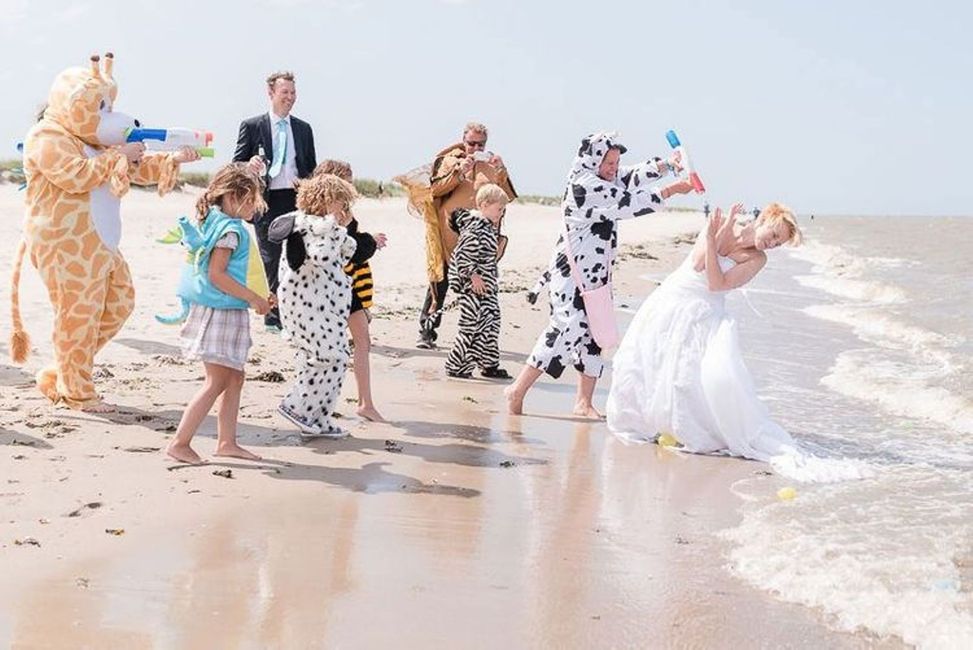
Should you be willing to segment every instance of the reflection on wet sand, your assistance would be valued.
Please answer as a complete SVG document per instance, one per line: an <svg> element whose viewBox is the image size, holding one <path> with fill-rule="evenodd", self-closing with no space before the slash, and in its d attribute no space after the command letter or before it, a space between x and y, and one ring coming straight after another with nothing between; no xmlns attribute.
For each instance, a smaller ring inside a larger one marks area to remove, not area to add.
<svg viewBox="0 0 973 650"><path fill-rule="evenodd" d="M25 650L39 648L131 648L135 650L156 648L153 631L143 627L137 619L114 623L110 618L109 603L124 598L123 593L132 591L124 585L115 585L109 594L107 586L91 585L85 577L71 578L67 576L48 582L27 594L18 604L10 646L12 650ZM106 559L88 567L88 575L105 575L111 570L112 560Z"/></svg>
<svg viewBox="0 0 973 650"><path fill-rule="evenodd" d="M589 607L589 588L598 582L598 574L605 575L591 558L598 552L595 525L598 513L599 480L590 461L591 445L591 423L574 424L573 436L565 431L573 440L565 465L560 465L562 476L549 476L538 488L533 503L537 519L533 518L538 529L529 552L538 566L537 581L531 581L532 625L532 644L551 643L555 648L583 641L598 611ZM559 472L551 466L551 473Z"/></svg>
<svg viewBox="0 0 973 650"><path fill-rule="evenodd" d="M120 541L117 553L75 563L25 594L13 610L13 647L173 648L448 647L645 647L653 645L747 643L752 625L723 629L730 612L759 624L775 620L762 638L807 638L836 647L857 647L852 640L825 632L808 612L776 603L734 581L725 573L713 528L732 522L734 503L728 484L754 471L748 462L686 457L653 447L626 447L607 434L604 424L549 417L511 417L488 408L460 417L448 410L430 414L430 420L395 423L398 452L385 449L386 430L331 444L315 443L299 450L301 461L238 470L254 497L215 508L188 527ZM74 585L76 576L86 576L85 588Z"/></svg>

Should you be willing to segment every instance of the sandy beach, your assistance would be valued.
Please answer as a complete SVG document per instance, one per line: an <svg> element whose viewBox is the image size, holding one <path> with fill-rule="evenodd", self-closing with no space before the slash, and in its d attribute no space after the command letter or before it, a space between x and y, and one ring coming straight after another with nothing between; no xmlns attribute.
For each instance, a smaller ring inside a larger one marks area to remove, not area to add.
<svg viewBox="0 0 973 650"><path fill-rule="evenodd" d="M574 390L573 372L556 382L543 378L528 398L525 416L507 416L501 384L484 380L446 380L442 365L456 326L456 312L446 314L438 351L416 350L416 314L425 286L421 223L406 212L403 199L363 200L355 208L363 230L388 233L389 246L372 260L376 289L372 366L375 400L390 424L370 424L354 418L355 384L349 371L340 404L351 438L305 444L274 408L293 374L287 344L252 321L254 344L243 399L240 441L265 457L262 463L212 461L203 467L178 466L161 452L202 375L202 367L180 358L177 328L159 325L152 315L173 310L181 250L154 242L191 210L196 194L134 191L123 201L123 249L135 279L137 307L129 323L98 357L99 389L123 410L105 418L53 407L34 389L32 375L50 358L51 308L35 271L25 266L21 307L36 349L25 368L10 367L7 352L10 263L19 238L23 198L14 185L0 185L0 303L3 307L0 387L0 646L15 648L217 648L476 647L896 648L900 642L832 631L823 612L779 601L741 582L727 568L726 543L716 533L739 522L740 500L730 488L741 479L760 480L770 496L785 483L756 462L687 456L654 446L626 446L609 434L604 423L568 418ZM523 296L549 258L560 220L557 208L513 204L506 220L509 249L502 263L502 365L515 374L547 319L546 299L531 307ZM617 294L641 297L682 259L703 218L696 213L667 213L622 223ZM202 426L196 446L207 457L215 445L215 417ZM609 374L600 381L595 404L603 408Z"/></svg>

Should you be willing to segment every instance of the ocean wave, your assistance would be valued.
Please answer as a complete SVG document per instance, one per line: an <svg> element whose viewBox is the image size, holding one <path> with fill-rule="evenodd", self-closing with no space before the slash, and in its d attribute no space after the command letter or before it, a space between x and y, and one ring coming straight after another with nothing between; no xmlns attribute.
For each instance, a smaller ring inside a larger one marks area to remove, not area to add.
<svg viewBox="0 0 973 650"><path fill-rule="evenodd" d="M939 423L965 434L973 434L973 402L933 383L941 380L948 369L938 368L933 364L918 365L877 358L871 350L849 350L839 354L829 372L820 380L823 385L846 396L879 404L886 412L905 417L917 417Z"/></svg>
<svg viewBox="0 0 973 650"><path fill-rule="evenodd" d="M824 609L839 628L852 632L864 627L879 635L895 635L923 649L973 648L973 602L968 565L972 560L968 543L973 531L973 499L968 491L964 471L944 471L933 474L919 468L899 468L870 481L802 489L795 501L771 502L767 498L778 483L748 480L734 491L748 493L740 525L720 534L735 546L729 553L731 571L752 585L773 592L786 601Z"/></svg>
<svg viewBox="0 0 973 650"><path fill-rule="evenodd" d="M874 479L823 486L798 486L798 497L790 502L773 499L780 480L745 480L733 487L744 498L742 523L722 535L731 542L730 568L737 576L785 601L818 608L829 614L829 623L849 632L868 630L880 636L895 635L924 649L973 648L973 493L968 489L973 457L973 402L962 388L966 339L962 328L947 329L950 335L926 329L908 317L925 307L927 297L910 293L896 284L903 272L888 270L917 265L912 259L857 256L841 246L811 242L790 254L812 265L811 273L796 278L801 285L814 290L811 307L805 299L797 309L808 316L846 327L861 344L842 345L830 353L827 342L835 341L833 330L795 319L816 334L825 354L836 354L817 387L810 387L799 412L814 423L824 446L833 450L837 434L855 440L847 454L860 450L861 457L877 469ZM923 324L942 322L924 313ZM908 304L909 308L890 310L885 305Z"/></svg>
<svg viewBox="0 0 973 650"><path fill-rule="evenodd" d="M897 304L906 302L908 298L902 289L893 285L878 281L861 279L862 275L871 269L908 265L910 261L898 258L858 256L839 246L812 241L790 252L793 257L809 262L813 265L812 274L796 277L797 281L804 286L817 289L844 298L859 301L886 304Z"/></svg>
<svg viewBox="0 0 973 650"><path fill-rule="evenodd" d="M906 303L908 299L905 293L902 289L881 282L865 281L852 278L825 274L826 275L810 275L796 276L796 280L803 286L820 290L839 297L857 301L890 305Z"/></svg>
<svg viewBox="0 0 973 650"><path fill-rule="evenodd" d="M805 242L800 248L789 249L790 254L794 257L811 263L816 266L837 271L841 273L860 273L870 268L893 268L912 267L920 265L919 261L896 257L857 255L838 245L828 244L813 240Z"/></svg>
<svg viewBox="0 0 973 650"><path fill-rule="evenodd" d="M859 339L882 347L910 351L918 356L920 360L938 363L952 367L952 358L945 348L953 347L963 343L965 339L947 336L916 326L905 323L873 309L858 306L835 304L811 305L802 309L803 313L815 318L849 326Z"/></svg>
<svg viewBox="0 0 973 650"><path fill-rule="evenodd" d="M883 268L892 268L915 267L922 263L917 260L911 260L902 258L888 257L882 257L868 257L864 258L867 264L871 266Z"/></svg>

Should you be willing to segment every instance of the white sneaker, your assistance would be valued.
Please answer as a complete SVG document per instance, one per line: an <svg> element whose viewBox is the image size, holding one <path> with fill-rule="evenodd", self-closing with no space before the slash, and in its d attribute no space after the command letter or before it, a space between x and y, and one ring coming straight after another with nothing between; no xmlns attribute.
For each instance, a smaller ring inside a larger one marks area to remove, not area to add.
<svg viewBox="0 0 973 650"><path fill-rule="evenodd" d="M316 438L320 438L332 440L337 440L349 437L349 433L341 428L333 427L326 430L322 430L316 433L312 437L302 433L302 437Z"/></svg>
<svg viewBox="0 0 973 650"><path fill-rule="evenodd" d="M298 427L302 439L313 439L318 438L338 440L349 436L349 434L345 431L337 427L329 427L326 431L312 426L304 422L299 418L286 410L283 405L279 405L277 410L279 414L297 427Z"/></svg>
<svg viewBox="0 0 973 650"><path fill-rule="evenodd" d="M297 417L284 409L283 405L279 405L277 410L279 414L298 428L302 436L316 436L320 433L318 429L307 424L302 421Z"/></svg>

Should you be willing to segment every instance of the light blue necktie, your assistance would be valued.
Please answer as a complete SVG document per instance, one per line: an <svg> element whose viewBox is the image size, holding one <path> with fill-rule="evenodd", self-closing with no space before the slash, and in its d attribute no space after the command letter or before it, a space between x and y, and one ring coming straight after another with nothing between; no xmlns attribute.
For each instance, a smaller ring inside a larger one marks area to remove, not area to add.
<svg viewBox="0 0 973 650"><path fill-rule="evenodd" d="M277 122L277 139L274 151L274 156L272 164L269 171L269 177L276 178L281 171L285 158L287 143L287 128L286 119L282 119Z"/></svg>

